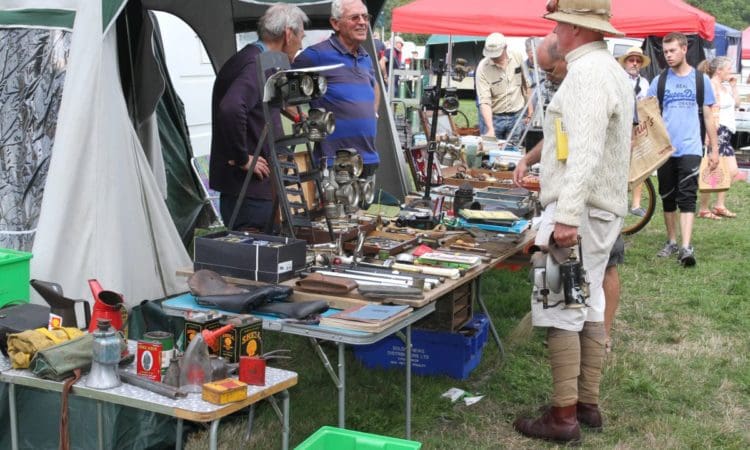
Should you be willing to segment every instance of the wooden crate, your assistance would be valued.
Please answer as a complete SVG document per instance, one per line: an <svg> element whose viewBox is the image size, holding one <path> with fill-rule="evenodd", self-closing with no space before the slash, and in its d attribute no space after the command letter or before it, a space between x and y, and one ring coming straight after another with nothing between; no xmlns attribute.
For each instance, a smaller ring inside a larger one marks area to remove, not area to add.
<svg viewBox="0 0 750 450"><path fill-rule="evenodd" d="M453 332L457 331L470 321L473 315L473 298L472 294L473 287L473 283L467 283L440 297L436 301L436 308L434 313L415 323L415 327L423 329Z"/></svg>

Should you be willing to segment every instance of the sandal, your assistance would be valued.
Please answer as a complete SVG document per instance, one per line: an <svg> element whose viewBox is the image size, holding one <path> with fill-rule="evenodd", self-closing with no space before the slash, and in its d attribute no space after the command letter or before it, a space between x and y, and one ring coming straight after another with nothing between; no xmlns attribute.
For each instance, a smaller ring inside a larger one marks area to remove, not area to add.
<svg viewBox="0 0 750 450"><path fill-rule="evenodd" d="M721 220L722 218L718 215L713 213L713 212L706 210L703 210L699 211L698 216L699 218L715 220Z"/></svg>
<svg viewBox="0 0 750 450"><path fill-rule="evenodd" d="M712 211L716 216L721 216L729 218L734 218L738 215L736 213L732 212L725 207L714 207Z"/></svg>

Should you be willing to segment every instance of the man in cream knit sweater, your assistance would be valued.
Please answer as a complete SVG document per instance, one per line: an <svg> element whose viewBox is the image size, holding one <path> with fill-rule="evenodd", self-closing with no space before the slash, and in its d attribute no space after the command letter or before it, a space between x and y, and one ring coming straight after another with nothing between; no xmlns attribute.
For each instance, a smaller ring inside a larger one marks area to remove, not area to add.
<svg viewBox="0 0 750 450"><path fill-rule="evenodd" d="M631 133L635 101L633 91L620 66L608 51L603 39L604 34L621 34L609 24L610 0L551 0L546 18L559 22L553 32L557 35L559 51L565 55L568 66L568 74L548 107L544 125L544 144L541 156L541 201L544 207L536 241L539 246L549 245L552 238L558 247L574 247L580 234L584 266L590 282L590 294L587 307L566 309L563 303L545 309L539 301L532 300L532 320L534 325L548 328L547 336L553 382L552 405L539 419L518 419L513 426L525 436L566 442L580 440L579 422L593 428L602 428L602 418L598 407L601 372L605 350L603 277L611 248L620 232L623 218L628 213L627 188ZM554 305L563 295L551 293L549 304Z"/></svg>

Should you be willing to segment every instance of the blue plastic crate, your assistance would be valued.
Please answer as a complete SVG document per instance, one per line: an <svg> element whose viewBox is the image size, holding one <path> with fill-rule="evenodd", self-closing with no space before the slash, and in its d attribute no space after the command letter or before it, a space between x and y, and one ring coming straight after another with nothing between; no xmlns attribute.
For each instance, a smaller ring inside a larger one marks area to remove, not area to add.
<svg viewBox="0 0 750 450"><path fill-rule="evenodd" d="M412 330L412 372L419 375L446 375L453 378L464 379L468 377L472 370L476 368L481 360L482 351L487 341L489 330L489 320L484 314L475 314L470 322L465 325L459 332L452 333L426 330ZM396 337L389 337L371 345L354 346L354 355L363 365L369 368L399 368L405 366L405 343Z"/></svg>

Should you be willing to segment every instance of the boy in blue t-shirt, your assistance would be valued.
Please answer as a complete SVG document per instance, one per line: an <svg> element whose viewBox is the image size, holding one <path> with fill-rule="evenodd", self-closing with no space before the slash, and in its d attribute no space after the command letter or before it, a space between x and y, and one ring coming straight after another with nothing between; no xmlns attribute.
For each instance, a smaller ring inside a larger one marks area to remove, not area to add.
<svg viewBox="0 0 750 450"><path fill-rule="evenodd" d="M668 67L662 109L662 113L672 145L675 150L672 156L658 171L659 193L662 199L668 241L657 256L668 257L677 254L679 262L687 267L696 265L691 239L697 197L699 168L703 152L700 120L696 95L696 76L702 76L704 89L703 98L703 117L711 118L711 106L716 102L710 81L706 75L698 72L688 64L685 58L687 51L687 37L680 33L670 33L663 38L663 51ZM709 157L713 168L718 162L718 143L715 123L711 120L705 120L705 127L711 151ZM657 96L660 74L652 81L647 96ZM676 234L679 225L681 234L681 247L677 247ZM678 221L677 209L679 206L680 212Z"/></svg>

